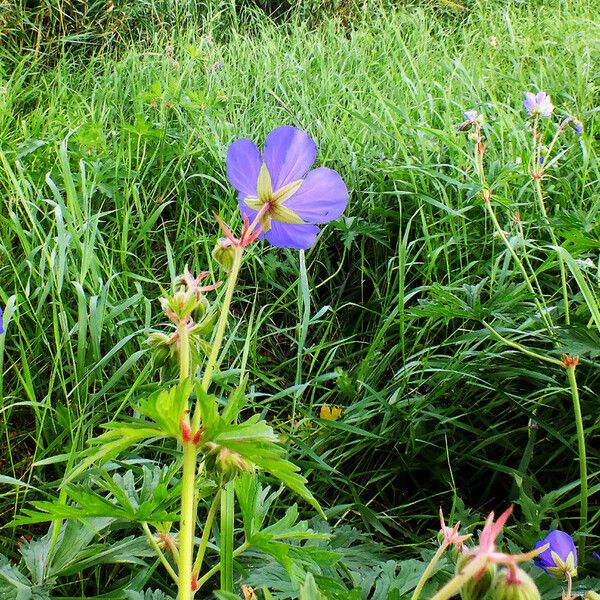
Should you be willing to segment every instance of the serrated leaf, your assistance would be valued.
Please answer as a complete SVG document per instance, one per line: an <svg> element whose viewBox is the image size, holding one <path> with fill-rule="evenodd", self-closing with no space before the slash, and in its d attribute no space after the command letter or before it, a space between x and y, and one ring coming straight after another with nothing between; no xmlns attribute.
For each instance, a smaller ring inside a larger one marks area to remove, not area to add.
<svg viewBox="0 0 600 600"><path fill-rule="evenodd" d="M151 394L148 398L142 400L137 408L139 412L156 423L165 434L181 440L181 433L180 422L187 408L188 402L192 388L192 384L187 380L166 390L160 390Z"/></svg>
<svg viewBox="0 0 600 600"><path fill-rule="evenodd" d="M309 503L319 512L322 517L326 518L320 506L314 497L306 487L307 480L298 472L300 468L284 458L285 451L279 444L278 437L270 426L264 421L259 421L259 416L255 415L242 424L227 424L222 421L215 427L204 432L203 439L233 450L261 469L268 472Z"/></svg>
<svg viewBox="0 0 600 600"><path fill-rule="evenodd" d="M66 476L61 485L63 487L72 481L92 465L97 463L102 464L109 460L114 458L121 452L130 446L145 439L166 437L159 428L141 425L137 426L123 423L106 424L105 427L110 430L89 441L91 446L101 446L98 448L91 448L82 453L84 460Z"/></svg>
<svg viewBox="0 0 600 600"><path fill-rule="evenodd" d="M215 427L219 420L218 411L218 404L215 395L207 393L198 381L195 386L195 392L200 411L202 425L209 429Z"/></svg>
<svg viewBox="0 0 600 600"><path fill-rule="evenodd" d="M0 555L0 600L28 600L32 598L32 582L26 577L2 555Z"/></svg>

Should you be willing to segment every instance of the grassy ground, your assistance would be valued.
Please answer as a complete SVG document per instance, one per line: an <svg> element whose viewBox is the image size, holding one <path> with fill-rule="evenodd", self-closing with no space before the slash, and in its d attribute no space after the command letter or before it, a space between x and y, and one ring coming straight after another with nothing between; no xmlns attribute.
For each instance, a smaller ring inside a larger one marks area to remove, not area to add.
<svg viewBox="0 0 600 600"><path fill-rule="evenodd" d="M490 338L478 315L531 349L557 357L563 352L582 355L578 375L587 440L598 436L599 336L580 285L569 276L573 326L563 327L558 264L526 170L531 144L522 104L523 91L547 90L562 117L574 113L586 124L582 137L565 136L565 149L544 185L553 231L575 258L598 264L600 237L597 136L599 34L594 2L475 4L462 11L413 6L391 10L366 1L358 13L323 18L318 25L291 17L276 22L223 9L206 12L197 28L169 27L97 54L87 48L54 55L6 54L0 63L0 193L0 298L8 331L0 340L0 468L5 475L27 482L33 488L5 485L0 496L0 513L7 522L28 500L50 494L63 473L65 455L81 447L99 425L128 409L128 399L147 384L149 355L142 341L159 316L156 299L184 265L213 269L207 256L217 233L211 212L233 220L237 202L225 176L224 157L229 143L242 136L261 141L272 127L286 123L306 129L318 143L318 162L339 170L352 193L346 217L327 227L307 257L311 313L298 300L298 254L262 247L247 265L234 311L240 316L256 306L250 331L242 322L228 351L235 367L246 339L251 345L249 362L258 404L280 419L284 433L294 409L300 420L291 447L321 501L343 520L357 518L393 546L417 543L436 525L432 518L440 504L460 513L500 508L518 497L515 475L521 483L521 501L534 497L540 511L524 517L534 528L522 537L527 544L558 518L567 530L577 529L577 447L569 387L563 370L526 356ZM455 130L470 107L486 115L486 160L501 227L514 231L510 218L518 207L524 218L529 257L557 327L551 336L543 329L517 268L486 218L471 164L471 143ZM322 404L344 406L340 422L314 423ZM588 463L592 491L598 486L600 455L590 442ZM1 544L10 549L22 531L0 530ZM597 265L587 272L591 289L599 283ZM590 514L589 532L600 519L596 507ZM457 302L478 310L459 312Z"/></svg>

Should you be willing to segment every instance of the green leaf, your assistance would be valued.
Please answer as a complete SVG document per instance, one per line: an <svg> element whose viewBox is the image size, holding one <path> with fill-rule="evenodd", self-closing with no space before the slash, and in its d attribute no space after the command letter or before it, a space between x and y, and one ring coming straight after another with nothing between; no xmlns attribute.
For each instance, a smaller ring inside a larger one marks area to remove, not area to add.
<svg viewBox="0 0 600 600"><path fill-rule="evenodd" d="M242 379L239 385L229 396L228 401L222 415L222 419L227 423L233 423L238 417L240 412L247 402L248 400L245 394L245 390L247 381L247 376Z"/></svg>
<svg viewBox="0 0 600 600"><path fill-rule="evenodd" d="M164 433L179 440L181 439L180 421L186 411L192 388L192 384L187 380L166 390L160 390L151 394L148 398L144 399L137 408L140 413L152 420L157 424Z"/></svg>
<svg viewBox="0 0 600 600"><path fill-rule="evenodd" d="M207 428L212 428L219 422L218 409L218 403L214 394L208 394L198 381L195 386L195 390L197 402L198 402L201 416L202 425Z"/></svg>
<svg viewBox="0 0 600 600"><path fill-rule="evenodd" d="M136 443L145 439L166 437L163 431L155 427L122 423L105 424L104 428L110 428L110 430L99 436L92 439L89 443L95 447L89 449L82 454L85 458L65 478L61 485L62 488L67 484L72 481L92 465L97 463L102 464L114 458L122 451Z"/></svg>
<svg viewBox="0 0 600 600"><path fill-rule="evenodd" d="M578 285L597 328L600 332L600 302L588 284L584 275L578 264L569 252L562 247L558 246L559 247L553 247L565 261L567 265Z"/></svg>
<svg viewBox="0 0 600 600"><path fill-rule="evenodd" d="M309 572L306 576L305 580L300 592L299 600L322 600L322 596L318 588L314 578L313 574Z"/></svg>
<svg viewBox="0 0 600 600"><path fill-rule="evenodd" d="M279 444L279 439L271 427L264 421L259 421L259 415L255 415L242 424L226 424L221 420L218 425L204 432L203 438L205 442L211 441L218 445L233 450L259 468L268 472L309 503L319 512L322 517L326 518L320 506L306 486L307 480L298 472L299 468L284 458L285 451Z"/></svg>

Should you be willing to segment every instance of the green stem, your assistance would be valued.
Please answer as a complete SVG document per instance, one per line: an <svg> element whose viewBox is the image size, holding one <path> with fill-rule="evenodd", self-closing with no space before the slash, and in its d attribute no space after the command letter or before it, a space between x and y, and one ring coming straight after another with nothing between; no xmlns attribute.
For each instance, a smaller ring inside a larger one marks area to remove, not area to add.
<svg viewBox="0 0 600 600"><path fill-rule="evenodd" d="M537 200L553 244L555 247L559 247L559 244L549 219L547 213L543 197L543 193L541 183L541 179L535 179L536 193ZM562 291L565 316L565 322L568 326L570 322L569 301L567 284L566 269L562 255L558 252L559 266L561 275Z"/></svg>
<svg viewBox="0 0 600 600"><path fill-rule="evenodd" d="M486 565L487 557L483 555L471 560L461 572L456 575L441 588L430 600L447 600L456 594L461 588L468 581L479 571Z"/></svg>
<svg viewBox="0 0 600 600"><path fill-rule="evenodd" d="M448 544L445 540L440 546L436 552L427 566L420 579L413 593L411 600L418 600L423 587L428 580L435 566L444 553L448 547Z"/></svg>
<svg viewBox="0 0 600 600"><path fill-rule="evenodd" d="M210 534L219 504L221 495L221 490L219 489L215 495L208 513L198 551L194 564L192 577L198 579L200 573Z"/></svg>
<svg viewBox="0 0 600 600"><path fill-rule="evenodd" d="M192 579L195 521L194 512L194 498L196 473L197 451L196 445L192 441L183 443L183 468L181 506L179 561L179 591L178 600L189 600L193 598L192 587Z"/></svg>
<svg viewBox="0 0 600 600"><path fill-rule="evenodd" d="M579 395L575 372L576 364L566 367L567 376L570 384L574 410L577 434L580 472L580 528L582 533L584 533L587 527L588 505L587 470L586 449L583 422ZM582 535L579 541L579 556L584 556L585 550L585 537Z"/></svg>
<svg viewBox="0 0 600 600"><path fill-rule="evenodd" d="M150 544L157 554L163 565L174 581L178 584L178 579L177 575L171 565L162 551L156 540L152 534L146 522L142 522L142 527Z"/></svg>
<svg viewBox="0 0 600 600"><path fill-rule="evenodd" d="M231 481L226 484L221 497L221 538L220 551L221 573L221 581L220 586L221 590L228 592L233 592L233 548L234 528L235 506L235 481Z"/></svg>
<svg viewBox="0 0 600 600"><path fill-rule="evenodd" d="M229 315L229 310L240 269L244 250L242 247L236 246L234 249L234 258L227 282L227 285L212 345L210 354L207 361L201 384L205 391L208 391L211 381L213 372L216 366L224 335ZM198 406L194 414L192 425L192 431L196 431L200 425L201 415Z"/></svg>
<svg viewBox="0 0 600 600"><path fill-rule="evenodd" d="M197 458L197 447L192 441L183 441L183 468L181 498L181 510L179 538L179 561L178 600L189 600L193 599L192 582L192 575L195 523L195 500L194 502ZM186 380L190 375L190 347L189 332L185 324L180 324L179 329L180 357L180 380Z"/></svg>
<svg viewBox="0 0 600 600"><path fill-rule="evenodd" d="M506 338L500 334L490 325L486 322L482 321L483 326L492 334L492 336L506 345L515 349L530 357L562 367L564 366L560 360L545 356L532 351L521 345Z"/></svg>
<svg viewBox="0 0 600 600"><path fill-rule="evenodd" d="M203 577L198 580L198 590L214 575L221 569L221 563L219 563L211 568ZM235 558L249 548L251 546L246 541L241 546L234 551L232 555L234 559Z"/></svg>
<svg viewBox="0 0 600 600"><path fill-rule="evenodd" d="M548 316L547 311L541 304L533 287L528 274L522 262L512 247L500 225L492 208L490 201L485 201L484 203L497 232L523 276L526 285L532 296L532 298L550 334L552 335L552 324Z"/></svg>
<svg viewBox="0 0 600 600"><path fill-rule="evenodd" d="M299 301L299 310L301 322L299 330L298 341L295 382L296 390L294 394L292 410L292 423L296 423L296 409L298 398L300 394L300 385L302 381L302 360L307 336L310 317L310 293L309 289L306 265L305 254L305 250L300 250L299 256L300 262L300 276L298 281L299 291L298 297Z"/></svg>
<svg viewBox="0 0 600 600"><path fill-rule="evenodd" d="M183 381L190 376L190 342L188 329L185 323L180 323L178 327L179 343L179 353L180 375L180 380Z"/></svg>

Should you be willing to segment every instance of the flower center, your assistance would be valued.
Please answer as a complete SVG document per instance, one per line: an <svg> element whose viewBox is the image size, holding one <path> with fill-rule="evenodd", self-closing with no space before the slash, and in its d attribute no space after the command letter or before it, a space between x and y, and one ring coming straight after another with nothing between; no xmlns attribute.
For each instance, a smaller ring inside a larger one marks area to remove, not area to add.
<svg viewBox="0 0 600 600"><path fill-rule="evenodd" d="M257 197L248 197L244 199L245 204L250 208L260 213L260 222L263 227L264 231L268 231L272 219L279 222L291 224L304 224L305 222L293 211L285 206L284 203L295 194L303 183L302 179L291 182L275 191L273 191L272 186L271 177L264 161L258 174L257 191Z"/></svg>

